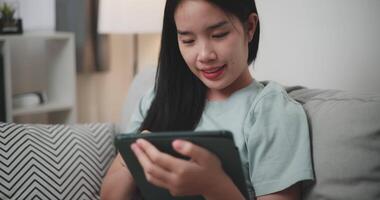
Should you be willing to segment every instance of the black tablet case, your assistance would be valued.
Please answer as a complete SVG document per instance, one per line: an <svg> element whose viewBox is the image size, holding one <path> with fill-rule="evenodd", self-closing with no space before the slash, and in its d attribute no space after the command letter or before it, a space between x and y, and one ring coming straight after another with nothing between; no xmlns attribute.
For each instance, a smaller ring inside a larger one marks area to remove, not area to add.
<svg viewBox="0 0 380 200"><path fill-rule="evenodd" d="M234 143L232 134L227 131L205 131L203 132L167 132L143 134L117 134L115 141L116 145L121 155L125 161L134 178L135 181L140 190L142 195L145 200L163 199L168 200L199 200L204 198L200 196L191 196L173 197L168 190L154 186L154 185L147 182L142 168L130 147L130 146L137 138L143 138L149 141L159 150L178 157L185 158L172 149L172 145L171 144L174 139L182 139L190 141L209 150L218 156L222 163L223 168L227 174L231 177L232 180L247 200L249 197L239 154L239 152Z"/></svg>

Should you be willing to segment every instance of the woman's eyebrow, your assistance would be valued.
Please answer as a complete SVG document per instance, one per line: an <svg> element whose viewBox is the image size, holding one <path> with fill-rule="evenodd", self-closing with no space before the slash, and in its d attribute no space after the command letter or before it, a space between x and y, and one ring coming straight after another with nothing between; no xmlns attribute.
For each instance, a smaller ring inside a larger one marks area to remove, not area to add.
<svg viewBox="0 0 380 200"><path fill-rule="evenodd" d="M180 35L189 35L194 34L192 32L188 31L182 31L177 29L177 33Z"/></svg>
<svg viewBox="0 0 380 200"><path fill-rule="evenodd" d="M227 24L229 22L225 21L220 21L222 22L219 22L215 24L211 25L206 28L207 31L213 30L221 27Z"/></svg>
<svg viewBox="0 0 380 200"><path fill-rule="evenodd" d="M205 29L208 31L216 29L222 27L228 23L227 21L223 21L219 22L215 24L209 26ZM180 35L189 35L194 34L190 31L184 31L177 29L177 33Z"/></svg>

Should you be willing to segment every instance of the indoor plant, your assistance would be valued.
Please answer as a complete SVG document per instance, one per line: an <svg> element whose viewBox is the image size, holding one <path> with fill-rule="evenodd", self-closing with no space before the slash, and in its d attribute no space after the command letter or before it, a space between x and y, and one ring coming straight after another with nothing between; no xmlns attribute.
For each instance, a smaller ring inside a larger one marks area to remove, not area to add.
<svg viewBox="0 0 380 200"><path fill-rule="evenodd" d="M22 23L21 19L15 17L16 10L17 6L14 6L17 4L12 4L5 2L0 5L0 16L1 14L0 21L0 33L3 34L22 33Z"/></svg>

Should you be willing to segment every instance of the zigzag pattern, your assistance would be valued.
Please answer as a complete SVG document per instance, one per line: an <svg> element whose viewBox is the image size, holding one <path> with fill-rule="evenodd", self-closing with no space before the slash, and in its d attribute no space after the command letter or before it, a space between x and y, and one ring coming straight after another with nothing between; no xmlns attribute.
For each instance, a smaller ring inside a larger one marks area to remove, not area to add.
<svg viewBox="0 0 380 200"><path fill-rule="evenodd" d="M57 199L99 199L99 189L103 178L115 154L115 149L113 144L114 134L112 125L108 124L60 125L37 125L4 123L0 123L0 199L47 199L52 200Z"/></svg>

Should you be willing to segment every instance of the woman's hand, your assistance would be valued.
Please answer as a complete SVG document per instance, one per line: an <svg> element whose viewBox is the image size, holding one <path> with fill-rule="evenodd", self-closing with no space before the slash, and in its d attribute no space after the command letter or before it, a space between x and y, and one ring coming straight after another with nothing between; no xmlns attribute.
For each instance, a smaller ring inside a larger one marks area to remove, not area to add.
<svg viewBox="0 0 380 200"><path fill-rule="evenodd" d="M179 153L190 158L190 160L186 160L174 157L168 154L159 151L150 143L143 139L138 139L131 147L138 159L144 170L145 175L148 181L154 185L168 189L173 196L196 195L202 195L206 197L210 197L219 196L227 185L233 187L237 190L230 179L223 170L219 159L215 155L203 148L183 140L175 140L172 144L174 149Z"/></svg>

